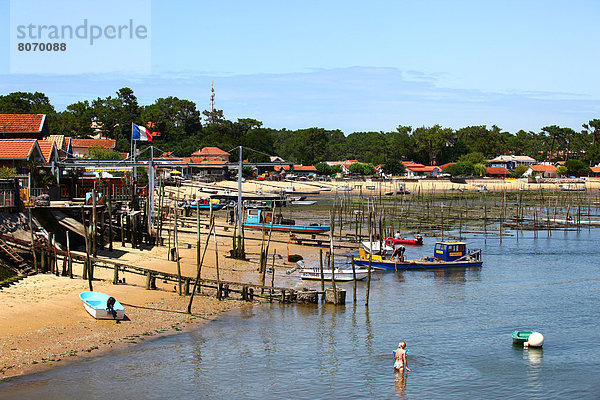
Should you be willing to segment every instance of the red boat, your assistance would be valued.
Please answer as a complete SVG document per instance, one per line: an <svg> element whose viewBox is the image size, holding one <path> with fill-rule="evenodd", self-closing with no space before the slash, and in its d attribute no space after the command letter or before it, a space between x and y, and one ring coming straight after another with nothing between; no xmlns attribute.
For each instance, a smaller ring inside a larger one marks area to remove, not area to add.
<svg viewBox="0 0 600 400"><path fill-rule="evenodd" d="M398 239L393 237L389 237L385 239L385 243L389 246L392 247L396 244L419 245L423 245L423 240L422 236L418 235L413 239L404 238L400 238Z"/></svg>

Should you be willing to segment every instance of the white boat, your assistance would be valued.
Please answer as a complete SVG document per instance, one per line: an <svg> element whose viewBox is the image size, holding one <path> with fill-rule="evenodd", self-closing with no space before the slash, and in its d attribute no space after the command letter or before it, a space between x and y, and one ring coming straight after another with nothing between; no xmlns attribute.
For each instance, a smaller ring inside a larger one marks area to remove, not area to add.
<svg viewBox="0 0 600 400"><path fill-rule="evenodd" d="M316 267L310 268L305 267L300 270L300 274L302 279L309 280L321 280L321 274L320 267ZM334 268L334 277L335 281L352 281L354 277L352 269L344 269ZM368 269L362 268L355 268L356 280L362 280L366 278L368 274ZM332 276L331 269L324 269L323 272L324 280L331 280Z"/></svg>
<svg viewBox="0 0 600 400"><path fill-rule="evenodd" d="M292 194L297 195L313 195L318 194L320 193L320 189L308 190L298 190L294 188L296 187L286 187L283 191L284 194L288 194L288 195Z"/></svg>
<svg viewBox="0 0 600 400"><path fill-rule="evenodd" d="M313 205L317 203L317 201L301 200L297 200L295 201L291 201L291 204L294 205Z"/></svg>
<svg viewBox="0 0 600 400"><path fill-rule="evenodd" d="M384 242L375 241L377 242L362 241L364 242L361 242L361 246L369 253L373 252L373 254L381 254L381 249L383 243L383 254L392 254L394 250L393 247L389 246Z"/></svg>
<svg viewBox="0 0 600 400"><path fill-rule="evenodd" d="M579 186L574 184L564 184L559 186L562 191L585 191L587 187L583 186Z"/></svg>
<svg viewBox="0 0 600 400"><path fill-rule="evenodd" d="M80 293L80 298L83 302L84 307L95 319L113 319L120 320L124 319L125 313L125 309L117 300L106 294L99 292L88 291ZM107 303L108 303L109 299L113 299L114 303L111 310Z"/></svg>

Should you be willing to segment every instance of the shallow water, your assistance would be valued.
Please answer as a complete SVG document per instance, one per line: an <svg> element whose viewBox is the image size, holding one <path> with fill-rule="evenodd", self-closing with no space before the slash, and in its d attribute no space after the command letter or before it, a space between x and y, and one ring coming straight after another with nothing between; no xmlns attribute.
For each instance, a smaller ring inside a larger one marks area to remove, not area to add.
<svg viewBox="0 0 600 400"><path fill-rule="evenodd" d="M549 238L542 232L536 240L531 232L520 238L488 239L486 246L482 237L469 238L470 247L483 248L484 266L480 268L439 271L415 271L376 273L372 284L369 308L364 305L366 282L359 283L359 304L352 305L352 284L340 285L348 289L346 307L324 306L268 305L232 312L196 330L158 339L127 349L46 372L0 383L0 399L124 398L135 399L174 398L428 398L598 398L600 391L600 353L597 342L600 332L600 264L597 247L600 231L584 232L556 232ZM546 338L544 348L526 350L512 345L511 332L516 329L539 330ZM404 379L394 374L392 351L402 339L409 344L408 366L413 370ZM406 257L411 258L431 253L434 240L426 238L426 245L421 248L407 248Z"/></svg>

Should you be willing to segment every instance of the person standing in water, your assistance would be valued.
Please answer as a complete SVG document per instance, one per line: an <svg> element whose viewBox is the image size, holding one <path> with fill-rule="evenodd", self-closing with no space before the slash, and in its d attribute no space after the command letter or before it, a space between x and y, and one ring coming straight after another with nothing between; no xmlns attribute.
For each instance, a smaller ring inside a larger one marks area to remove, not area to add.
<svg viewBox="0 0 600 400"><path fill-rule="evenodd" d="M412 371L408 368L407 364L406 351L406 343L403 341L399 343L398 347L395 352L395 359L394 368L398 371L403 373L406 368L407 373L408 372Z"/></svg>

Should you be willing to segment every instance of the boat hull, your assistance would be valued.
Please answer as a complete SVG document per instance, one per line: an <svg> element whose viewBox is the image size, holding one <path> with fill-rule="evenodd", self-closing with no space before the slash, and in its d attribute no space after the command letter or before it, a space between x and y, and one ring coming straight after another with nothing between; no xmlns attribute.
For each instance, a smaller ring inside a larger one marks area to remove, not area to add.
<svg viewBox="0 0 600 400"><path fill-rule="evenodd" d="M116 315L106 309L107 300L111 297L101 292L88 292L90 291L80 293L80 297L87 312L96 319L115 319L120 320L124 319L125 313L124 307L117 301L115 301L114 308Z"/></svg>
<svg viewBox="0 0 600 400"><path fill-rule="evenodd" d="M450 261L446 262L440 261L414 260L402 261L396 261L385 260L381 261L377 260L371 260L371 267L375 269L386 270L398 270L421 269L435 269L446 268L469 267L482 267L482 260ZM356 266L368 267L369 263L369 259L354 258L354 262Z"/></svg>
<svg viewBox="0 0 600 400"><path fill-rule="evenodd" d="M529 338L529 336L535 331L514 331L512 334L513 344L522 344L526 342Z"/></svg>
<svg viewBox="0 0 600 400"><path fill-rule="evenodd" d="M270 224L248 223L243 223L244 228L267 230L271 229L275 231L279 231L299 233L321 233L330 231L330 227L323 225L310 226L294 225L284 225L274 224L271 226Z"/></svg>
<svg viewBox="0 0 600 400"><path fill-rule="evenodd" d="M410 239L402 238L398 239L394 238L387 238L385 242L388 246L392 246L396 244L418 245L423 245L423 240L421 239Z"/></svg>
<svg viewBox="0 0 600 400"><path fill-rule="evenodd" d="M306 268L300 271L301 277L304 280L321 280L321 273L319 268L314 268L306 269ZM335 270L334 275L334 280L343 282L344 281L354 281L354 276L351 270ZM368 277L368 270L362 269L355 270L356 280L362 280ZM323 274L324 280L331 280L332 278L331 270L323 270Z"/></svg>

